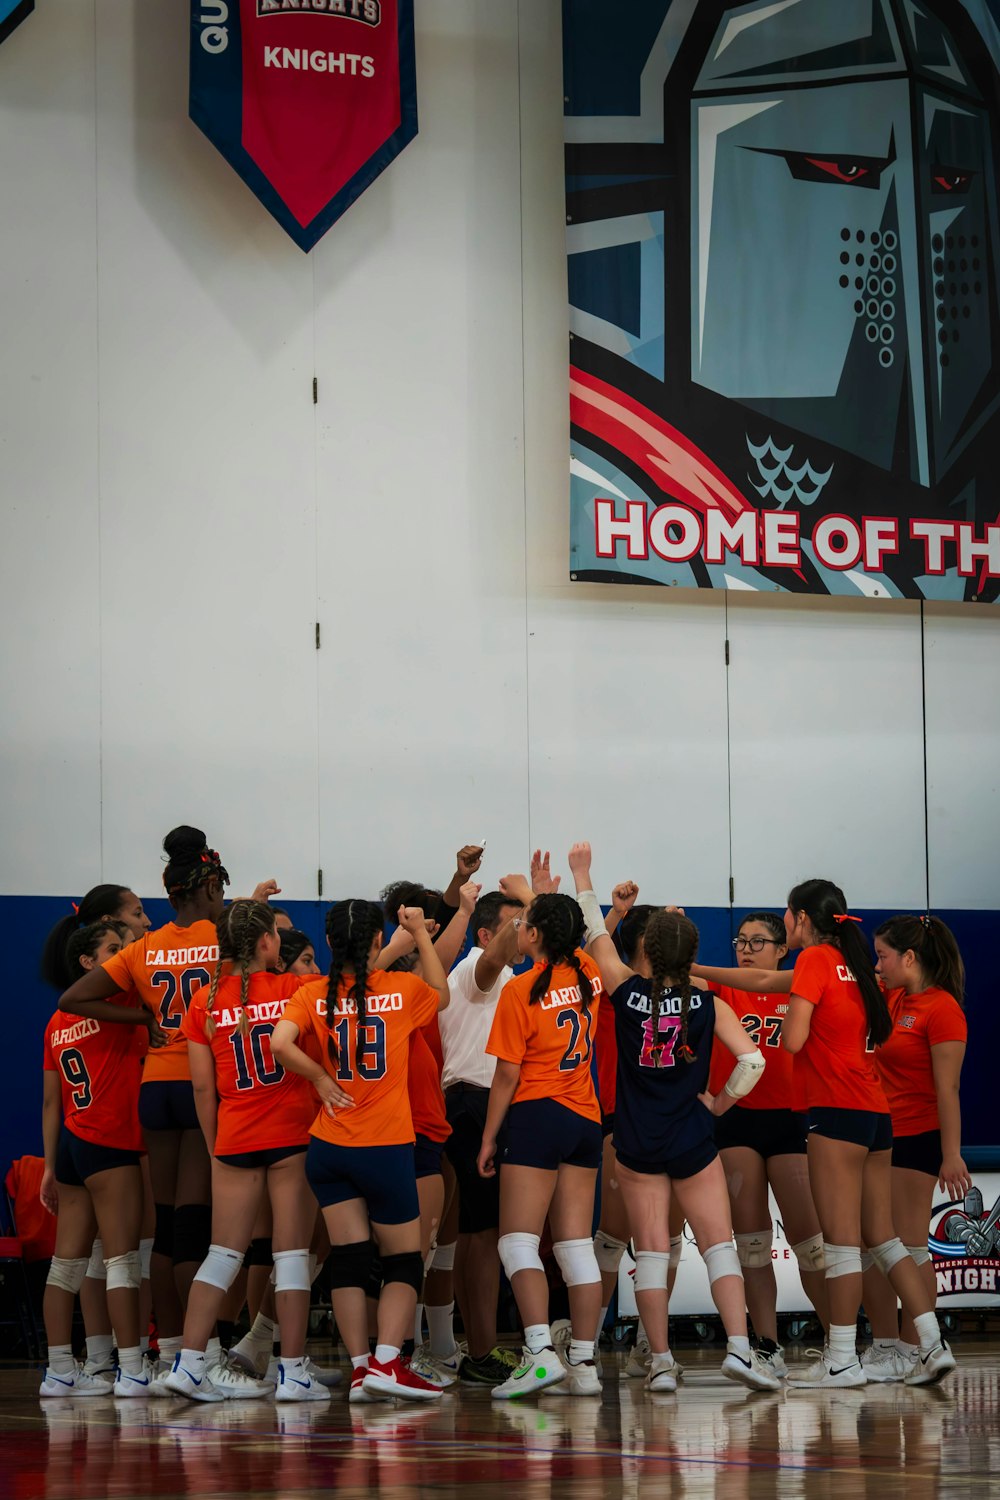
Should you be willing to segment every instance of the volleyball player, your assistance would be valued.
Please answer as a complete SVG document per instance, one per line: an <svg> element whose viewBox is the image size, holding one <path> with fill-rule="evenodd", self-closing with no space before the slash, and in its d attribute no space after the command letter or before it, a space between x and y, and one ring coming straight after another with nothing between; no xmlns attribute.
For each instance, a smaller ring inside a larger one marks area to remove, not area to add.
<svg viewBox="0 0 1000 1500"><path fill-rule="evenodd" d="M364 900L344 900L331 907L326 923L331 955L329 975L303 985L287 1005L272 1038L272 1055L286 1069L310 1079L323 1105L313 1124L306 1164L307 1177L322 1209L331 1240L330 1265L334 1316L354 1366L349 1401L438 1399L443 1393L400 1361L401 1346L411 1331L424 1268L420 1250L420 1217L414 1158L414 1132L406 1090L410 1033L426 1024L448 997L447 982L419 908L400 908L399 923L413 935L425 978L372 968L382 944L383 916L380 906ZM365 1295L372 1258L373 1233L382 1265L382 1288L378 1306L378 1345L369 1357ZM319 1043L321 1063L311 1060L302 1044L312 1037ZM340 1107L341 1094L350 1095L350 1106Z"/></svg>
<svg viewBox="0 0 1000 1500"><path fill-rule="evenodd" d="M973 1182L961 1154L960 1075L967 1042L967 1023L963 1008L965 970L953 933L939 917L902 915L890 918L875 931L876 972L884 988L893 1030L874 1058L892 1116L892 1213L894 1226L924 1278L928 1294L936 1302L936 1276L927 1243L935 1184L953 1201L964 1197ZM897 1297L878 1270L870 1266L864 1272L864 1306L873 1332L873 1345L861 1358L869 1382L900 1380L913 1368L920 1352L911 1318L905 1314L902 1331L897 1326Z"/></svg>
<svg viewBox="0 0 1000 1500"><path fill-rule="evenodd" d="M118 922L129 930L123 942L139 940L152 926L143 908L141 900L129 887L106 883L93 887L73 906L73 910L57 922L47 935L40 963L40 977L61 994L80 974L69 967L67 960L67 950L70 939L83 928L99 922Z"/></svg>
<svg viewBox="0 0 1000 1500"><path fill-rule="evenodd" d="M49 1360L39 1394L45 1397L114 1396L127 1398L148 1396L151 1379L143 1368L139 1322L140 1253L139 1246L142 1205L141 1157L144 1147L138 1119L138 1091L149 1032L143 1025L121 1026L90 1017L81 1020L60 1010L50 1019L45 1033L43 1119L45 1163L40 1200L57 1218L56 1243L43 1301ZM118 1349L118 1366L113 1386L93 1373L76 1367L71 1342L74 1296L82 1288L97 1229L103 1249L107 1301ZM66 956L71 972L85 956L95 963L110 961L121 948L123 930L113 923L95 923L71 936Z"/></svg>
<svg viewBox="0 0 1000 1500"><path fill-rule="evenodd" d="M634 970L622 962L609 935L591 879L590 844L574 844L569 856L590 942L615 1013L619 1063L614 1135L618 1175L636 1249L636 1298L651 1344L651 1363L645 1386L652 1392L676 1390L676 1375L668 1341L667 1277L670 1254L669 1205L675 1193L693 1230L707 1268L711 1291L727 1333L727 1353L721 1369L724 1376L754 1389L780 1389L780 1382L765 1356L749 1344L741 1267L732 1243L732 1224L724 1174L714 1142L713 1118L751 1090L764 1070L764 1060L729 1009L689 976L697 952L698 930L681 911L652 911L641 936L642 952ZM721 1094L711 1101L706 1094L713 1034L728 1047L737 1061Z"/></svg>

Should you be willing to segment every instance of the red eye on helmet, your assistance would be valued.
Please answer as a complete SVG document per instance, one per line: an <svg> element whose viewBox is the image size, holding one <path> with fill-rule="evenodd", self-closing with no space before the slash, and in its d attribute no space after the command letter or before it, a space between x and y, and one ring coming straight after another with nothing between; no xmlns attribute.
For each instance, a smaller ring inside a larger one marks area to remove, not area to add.
<svg viewBox="0 0 1000 1500"><path fill-rule="evenodd" d="M807 156L805 160L816 169L843 183L852 183L859 182L870 175L871 168L860 164L856 159L847 158L839 159L825 159Z"/></svg>
<svg viewBox="0 0 1000 1500"><path fill-rule="evenodd" d="M963 194L967 192L975 174L972 171L938 167L933 169L931 178L932 190L935 194Z"/></svg>

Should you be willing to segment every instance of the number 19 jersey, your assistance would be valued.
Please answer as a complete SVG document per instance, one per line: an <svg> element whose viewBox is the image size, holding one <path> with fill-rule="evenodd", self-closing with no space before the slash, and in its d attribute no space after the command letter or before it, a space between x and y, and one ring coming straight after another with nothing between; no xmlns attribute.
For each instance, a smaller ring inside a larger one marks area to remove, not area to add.
<svg viewBox="0 0 1000 1500"><path fill-rule="evenodd" d="M150 1050L145 1067L143 1082L190 1080L187 1056L187 1040L182 1029L182 1023L196 988L209 984L218 959L219 951L215 923L201 919L185 928L169 923L122 949L103 964L104 971L116 986L127 995L136 995L153 1013L168 1039L166 1045Z"/></svg>
<svg viewBox="0 0 1000 1500"><path fill-rule="evenodd" d="M682 991L674 986L663 990L657 1038L653 1035L651 981L635 975L612 994L618 1050L618 1069L614 1132L615 1149L627 1158L656 1161L680 1154L713 1134L712 1117L697 1096L707 1088L715 1023L714 995L698 989L692 991L688 1021L688 1046L696 1055L690 1064L680 1056ZM698 1127L692 1140L692 1123Z"/></svg>

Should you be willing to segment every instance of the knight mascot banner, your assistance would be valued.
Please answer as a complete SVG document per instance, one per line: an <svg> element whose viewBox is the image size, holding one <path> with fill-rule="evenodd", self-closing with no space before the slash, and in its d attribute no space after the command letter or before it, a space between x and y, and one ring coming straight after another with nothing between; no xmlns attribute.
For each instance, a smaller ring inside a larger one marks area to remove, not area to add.
<svg viewBox="0 0 1000 1500"><path fill-rule="evenodd" d="M29 14L34 8L35 0L0 0L0 42L4 41L10 34Z"/></svg>
<svg viewBox="0 0 1000 1500"><path fill-rule="evenodd" d="M418 133L412 0L191 0L190 116L302 250L308 251Z"/></svg>
<svg viewBox="0 0 1000 1500"><path fill-rule="evenodd" d="M1000 584L1000 309L998 305L998 160L1000 156L1000 0L563 0L566 196L570 314L571 575L584 581L996 603Z"/></svg>

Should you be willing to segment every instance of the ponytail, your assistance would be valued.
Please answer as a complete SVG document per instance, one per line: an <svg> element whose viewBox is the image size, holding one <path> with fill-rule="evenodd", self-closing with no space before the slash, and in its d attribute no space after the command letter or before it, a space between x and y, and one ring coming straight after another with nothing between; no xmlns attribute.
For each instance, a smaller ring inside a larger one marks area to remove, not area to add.
<svg viewBox="0 0 1000 1500"><path fill-rule="evenodd" d="M267 904L247 899L234 901L223 913L216 924L219 947L219 960L212 978L206 1003L206 1035L210 1038L215 1034L214 1006L224 961L229 961L239 965L240 981L240 1014L237 1028L244 1038L250 1033L246 1013L251 975L249 967L261 936L275 932L275 914Z"/></svg>
<svg viewBox="0 0 1000 1500"><path fill-rule="evenodd" d="M802 911L809 917L817 937L838 949L842 954L858 985L865 1009L870 1043L875 1046L881 1046L892 1032L892 1023L883 992L876 976L870 948L858 919L850 915L843 891L830 880L812 879L793 888L788 897L789 911Z"/></svg>
<svg viewBox="0 0 1000 1500"><path fill-rule="evenodd" d="M652 1050L657 1066L662 1066L662 1044L659 1039L659 1025L664 991L669 979L682 989L679 1054L688 1065L697 1059L688 1042L688 1029L692 994L690 970L697 953L699 937L698 929L690 919L679 913L657 909L648 917L643 936L645 951L651 970Z"/></svg>
<svg viewBox="0 0 1000 1500"><path fill-rule="evenodd" d="M537 1003L547 992L550 987L555 964L567 964L576 974L582 1008L586 1013L600 991L584 971L577 951L584 936L583 916L578 903L568 896L558 893L547 893L536 897L526 915L525 921L539 932L546 963L533 983L529 996L529 1005Z"/></svg>
<svg viewBox="0 0 1000 1500"><path fill-rule="evenodd" d="M62 993L80 977L77 964L69 963L67 953L68 944L75 933L104 919L114 919L130 887L105 883L92 888L81 899L79 903L72 903L72 910L57 922L46 938L40 961L39 974L43 981Z"/></svg>
<svg viewBox="0 0 1000 1500"><path fill-rule="evenodd" d="M940 918L927 914L922 916L902 915L891 917L876 930L875 937L881 938L898 953L913 952L928 987L939 988L950 994L964 1010L965 999L965 968L954 934Z"/></svg>
<svg viewBox="0 0 1000 1500"><path fill-rule="evenodd" d="M334 1036L334 1016L345 969L353 973L354 981L349 992L354 1001L357 1017L355 1052L355 1062L359 1061L362 1051L361 1031L366 1019L366 1001L369 955L374 938L383 931L383 913L376 903L360 899L338 901L328 912L326 930L331 956L327 982L327 1055L332 1064L339 1065L339 1051Z"/></svg>

